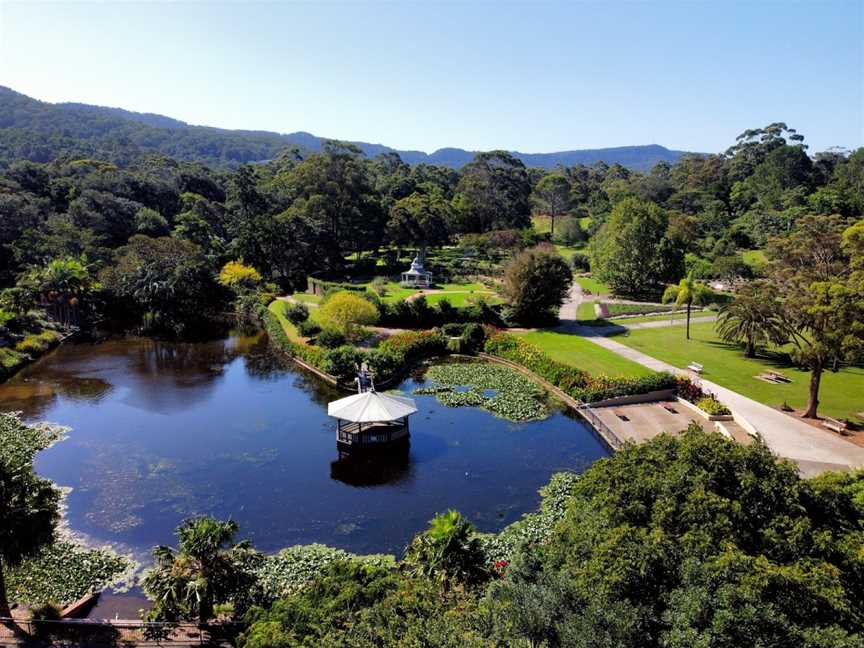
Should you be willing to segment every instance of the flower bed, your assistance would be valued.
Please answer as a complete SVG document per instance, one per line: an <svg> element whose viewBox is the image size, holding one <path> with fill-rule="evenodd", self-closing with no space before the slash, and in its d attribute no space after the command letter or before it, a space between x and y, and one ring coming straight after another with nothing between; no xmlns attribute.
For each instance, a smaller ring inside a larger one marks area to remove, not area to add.
<svg viewBox="0 0 864 648"><path fill-rule="evenodd" d="M711 393L705 391L697 384L692 381L688 378L682 376L678 377L676 389L678 397L694 406L706 414L708 418L715 420L721 417L731 417L731 410L721 402Z"/></svg>
<svg viewBox="0 0 864 648"><path fill-rule="evenodd" d="M710 416L726 416L731 414L731 411L723 404L714 397L709 395L702 398L695 403L697 407Z"/></svg>
<svg viewBox="0 0 864 648"><path fill-rule="evenodd" d="M676 378L670 373L659 373L643 377L630 377L594 375L552 359L537 347L515 336L499 331L490 331L485 346L486 353L504 358L525 367L559 388L574 399L589 403L616 397L632 395L673 388L677 385Z"/></svg>

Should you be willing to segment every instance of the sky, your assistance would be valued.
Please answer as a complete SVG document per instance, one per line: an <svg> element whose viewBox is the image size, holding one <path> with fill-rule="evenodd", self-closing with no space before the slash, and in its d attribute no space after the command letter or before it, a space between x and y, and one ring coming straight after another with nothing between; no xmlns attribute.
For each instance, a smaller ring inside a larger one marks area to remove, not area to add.
<svg viewBox="0 0 864 648"><path fill-rule="evenodd" d="M782 120L803 134L813 153L836 145L852 149L864 145L864 1L641 2L439 2L130 2L56 3L0 1L0 84L46 102L74 101L163 114L195 124L283 132L303 130L324 137L382 143L400 149L432 150L450 146L476 150L501 148L529 152L650 144L691 151L724 151L741 131Z"/></svg>

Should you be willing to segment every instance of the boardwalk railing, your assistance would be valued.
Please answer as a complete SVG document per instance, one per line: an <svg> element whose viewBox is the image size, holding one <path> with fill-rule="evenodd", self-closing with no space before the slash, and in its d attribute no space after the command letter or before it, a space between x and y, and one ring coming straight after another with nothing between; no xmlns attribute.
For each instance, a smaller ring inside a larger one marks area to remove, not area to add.
<svg viewBox="0 0 864 648"><path fill-rule="evenodd" d="M595 428L599 434L603 437L613 450L617 450L624 444L615 433L597 414L591 407L583 403L577 408L577 412Z"/></svg>
<svg viewBox="0 0 864 648"><path fill-rule="evenodd" d="M50 620L25 620L0 617L0 646L62 645L67 646L91 646L100 648L138 646L232 646L242 628L241 624L217 623L201 626L191 623L163 623L128 620L101 621L82 619Z"/></svg>

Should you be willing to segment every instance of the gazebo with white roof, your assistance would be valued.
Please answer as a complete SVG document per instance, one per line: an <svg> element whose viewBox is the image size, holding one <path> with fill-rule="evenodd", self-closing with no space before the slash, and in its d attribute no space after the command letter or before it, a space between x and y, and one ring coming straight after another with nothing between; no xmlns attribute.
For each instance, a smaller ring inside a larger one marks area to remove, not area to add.
<svg viewBox="0 0 864 648"><path fill-rule="evenodd" d="M412 287L427 288L432 285L432 273L424 270L422 255L418 254L413 260L408 271L401 273L401 285L405 287Z"/></svg>
<svg viewBox="0 0 864 648"><path fill-rule="evenodd" d="M415 400L405 397L379 393L373 389L337 400L328 404L328 415L337 419L337 441L339 446L352 448L385 445L407 440L409 433L408 417L417 412Z"/></svg>

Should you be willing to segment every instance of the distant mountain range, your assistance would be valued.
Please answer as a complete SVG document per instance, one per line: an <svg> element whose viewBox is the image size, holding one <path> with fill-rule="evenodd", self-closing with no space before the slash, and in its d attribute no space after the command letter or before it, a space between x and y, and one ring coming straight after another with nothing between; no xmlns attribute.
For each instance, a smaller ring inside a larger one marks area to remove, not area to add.
<svg viewBox="0 0 864 648"><path fill-rule="evenodd" d="M301 131L286 134L264 131L233 130L193 125L162 115L77 103L50 103L39 101L0 85L0 163L23 158L44 163L59 156L94 157L125 165L145 153L158 153L184 160L198 161L216 168L233 168L241 164L266 161L293 146L306 154L319 151L325 138ZM553 168L558 165L592 164L601 161L611 164L618 163L635 170L646 171L662 160L673 164L687 152L671 150L658 144L597 149L572 150L548 153L513 153L529 167ZM459 168L471 160L476 152L455 148L442 148L430 154L420 151L395 149L384 145L357 141L353 143L369 157L395 151L409 165L424 163Z"/></svg>

